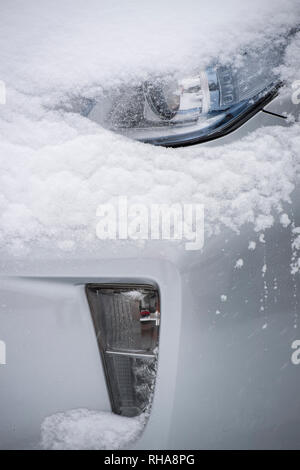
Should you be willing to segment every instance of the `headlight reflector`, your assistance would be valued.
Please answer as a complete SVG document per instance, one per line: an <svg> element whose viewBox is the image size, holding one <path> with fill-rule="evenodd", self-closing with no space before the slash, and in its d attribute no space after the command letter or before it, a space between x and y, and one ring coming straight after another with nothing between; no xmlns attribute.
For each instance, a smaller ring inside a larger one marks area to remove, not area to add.
<svg viewBox="0 0 300 470"><path fill-rule="evenodd" d="M227 134L241 125L273 99L280 85L280 81L274 70L282 58L283 47L273 48L269 51L244 55L239 66L213 64L204 70L197 71L189 76L155 76L139 84L125 85L115 90L108 90L100 95L86 100L81 113L102 126L134 139L159 145L176 146L208 141ZM78 99L73 99L69 110L78 110Z"/></svg>

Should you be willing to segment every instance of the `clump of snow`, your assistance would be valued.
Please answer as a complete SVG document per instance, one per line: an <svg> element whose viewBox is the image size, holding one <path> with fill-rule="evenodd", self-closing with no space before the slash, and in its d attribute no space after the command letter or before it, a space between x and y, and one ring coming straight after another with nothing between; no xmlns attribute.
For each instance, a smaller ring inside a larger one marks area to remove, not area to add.
<svg viewBox="0 0 300 470"><path fill-rule="evenodd" d="M263 276L266 274L267 270L267 266L265 263L262 268L262 272Z"/></svg>
<svg viewBox="0 0 300 470"><path fill-rule="evenodd" d="M130 290L132 291L127 291L122 293L122 295L129 298L130 299L138 301L142 301L144 299L145 295L143 292L135 290Z"/></svg>
<svg viewBox="0 0 300 470"><path fill-rule="evenodd" d="M294 263L292 263L291 268L291 274L294 275L300 272L300 256L299 259L298 257Z"/></svg>
<svg viewBox="0 0 300 470"><path fill-rule="evenodd" d="M41 429L42 433L41 445L43 449L52 450L113 450L123 448L131 444L139 438L143 430L145 423L145 419L143 415L135 418L130 418L119 416L109 412L92 411L85 409L76 409L50 416L43 421Z"/></svg>
<svg viewBox="0 0 300 470"><path fill-rule="evenodd" d="M250 251L254 251L256 248L256 242L254 241L250 241L248 247L248 248Z"/></svg>
<svg viewBox="0 0 300 470"><path fill-rule="evenodd" d="M255 230L259 232L268 228L272 227L272 226L274 223L274 219L273 215L264 213L257 215L255 222Z"/></svg>
<svg viewBox="0 0 300 470"><path fill-rule="evenodd" d="M292 244L292 247L296 249L296 250L300 250L300 235L298 236L294 239L294 240Z"/></svg>
<svg viewBox="0 0 300 470"><path fill-rule="evenodd" d="M259 235L259 241L263 244L267 243L265 241L265 236L263 233Z"/></svg>
<svg viewBox="0 0 300 470"><path fill-rule="evenodd" d="M235 269L241 269L244 265L244 260L240 258L240 259L237 260L235 265Z"/></svg>
<svg viewBox="0 0 300 470"><path fill-rule="evenodd" d="M223 294L222 293L221 297L220 297L222 302L226 302L227 300L227 295Z"/></svg>
<svg viewBox="0 0 300 470"><path fill-rule="evenodd" d="M292 231L293 235L292 242L292 248L291 269L291 274L294 275L300 272L300 259L299 255L300 245L300 228L298 227L294 227Z"/></svg>
<svg viewBox="0 0 300 470"><path fill-rule="evenodd" d="M141 202L148 206L153 203L180 203L184 200L190 203L200 203L205 205L205 225L208 236L226 226L237 231L244 223L252 223L262 231L273 223L272 213L277 210L280 214L282 202L289 202L299 171L299 160L300 134L298 124L288 129L278 128L261 129L235 143L220 148L198 147L187 149L164 149L129 141L103 130L71 138L66 142L33 149L27 139L39 133L40 122L25 119L30 132L24 134L23 123L20 128L15 116L12 140L24 140L17 143L9 142L7 132L0 134L1 193L0 198L0 243L2 251L14 253L15 244L21 240L24 245L30 248L43 243L58 249L85 249L89 247L93 253L103 249L103 243L96 238L97 208L99 204L112 202L117 195L128 195L129 203ZM68 131L68 124L59 116L52 129L60 126ZM72 239L72 244L64 242ZM264 242L262 234L259 241Z"/></svg>
<svg viewBox="0 0 300 470"><path fill-rule="evenodd" d="M287 227L291 224L291 221L288 215L288 214L285 213L280 216L280 222L283 226L284 227L286 228Z"/></svg>
<svg viewBox="0 0 300 470"><path fill-rule="evenodd" d="M286 115L287 123L292 124L290 123L295 123L296 121L296 120L295 116L290 113L291 114L288 114Z"/></svg>
<svg viewBox="0 0 300 470"><path fill-rule="evenodd" d="M287 48L285 55L285 59L284 63L280 68L282 78L290 85L290 92L291 92L290 96L292 96L292 84L299 80L299 66L300 68L299 60L300 38L300 32L298 32L293 39ZM298 27L299 25L299 19L298 21Z"/></svg>

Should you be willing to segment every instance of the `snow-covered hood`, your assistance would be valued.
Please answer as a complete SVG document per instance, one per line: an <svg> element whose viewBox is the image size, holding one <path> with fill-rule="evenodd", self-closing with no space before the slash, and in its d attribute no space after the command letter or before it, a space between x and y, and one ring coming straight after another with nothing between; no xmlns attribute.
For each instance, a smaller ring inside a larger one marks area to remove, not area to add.
<svg viewBox="0 0 300 470"><path fill-rule="evenodd" d="M206 216L206 234L216 233L224 227L236 230L249 221L257 232L273 224L274 218L282 216L282 205L289 201L299 173L300 124L296 123L288 129L276 126L257 130L250 135L225 146L213 147L199 146L183 149L165 149L131 141L103 129L83 117L55 110L55 104L63 97L73 93L92 93L98 87L122 83L152 73L180 70L187 72L197 65L205 66L216 57L221 61L237 57L248 49L262 49L286 35L300 23L300 5L298 0L204 1L160 1L32 0L2 0L0 7L0 78L7 86L7 104L0 107L0 243L2 258L31 257L37 252L55 257L110 256L147 252L159 256L168 256L173 246L144 243L112 243L107 251L107 243L96 239L96 207L125 194L131 202L158 203L186 202L204 204ZM281 71L289 86L300 77L300 36L298 32L288 46Z"/></svg>

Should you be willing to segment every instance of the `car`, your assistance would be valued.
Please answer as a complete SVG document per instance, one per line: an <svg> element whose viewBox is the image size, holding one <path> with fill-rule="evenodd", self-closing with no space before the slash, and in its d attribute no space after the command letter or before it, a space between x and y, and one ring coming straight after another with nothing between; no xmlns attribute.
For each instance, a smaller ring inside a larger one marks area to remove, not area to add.
<svg viewBox="0 0 300 470"><path fill-rule="evenodd" d="M94 449L134 451L224 449L300 449L300 335L299 331L300 213L299 193L300 123L300 8L298 0L210 1L165 2L54 0L2 0L0 8L0 188L0 449Z"/></svg>

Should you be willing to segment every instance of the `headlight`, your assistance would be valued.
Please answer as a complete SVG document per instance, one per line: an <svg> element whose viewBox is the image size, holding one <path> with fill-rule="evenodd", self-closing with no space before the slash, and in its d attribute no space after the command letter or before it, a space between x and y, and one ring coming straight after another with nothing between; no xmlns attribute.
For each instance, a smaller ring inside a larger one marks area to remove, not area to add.
<svg viewBox="0 0 300 470"><path fill-rule="evenodd" d="M279 64L283 49L279 47L265 53L244 55L239 66L224 66L213 64L205 70L198 71L190 76L176 77L172 76L164 77L157 76L137 85L127 86L104 93L100 96L82 101L80 105L74 100L72 107L80 108L81 113L105 127L137 140L159 145L176 146L208 141L227 134L234 130L250 118L276 96L279 85L279 79L273 71L274 67Z"/></svg>

